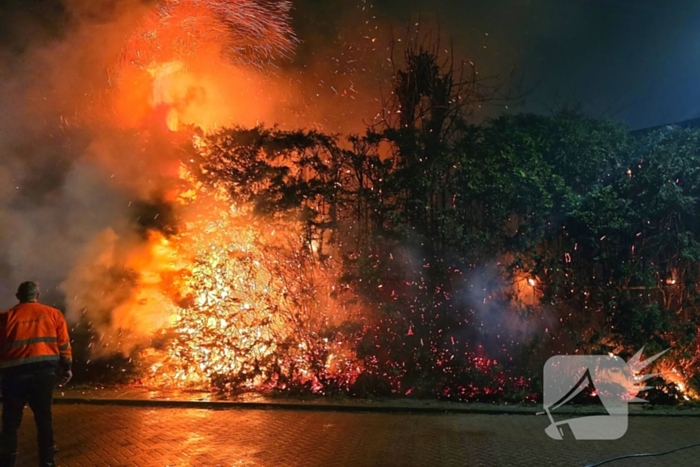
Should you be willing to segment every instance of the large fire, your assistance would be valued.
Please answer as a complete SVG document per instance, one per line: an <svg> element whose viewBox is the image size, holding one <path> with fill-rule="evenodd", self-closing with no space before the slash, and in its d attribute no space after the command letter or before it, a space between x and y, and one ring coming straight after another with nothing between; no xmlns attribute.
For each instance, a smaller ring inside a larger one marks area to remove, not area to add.
<svg viewBox="0 0 700 467"><path fill-rule="evenodd" d="M161 288L168 289L173 300L169 327L160 331L167 339L164 351L152 351L151 380L157 384L207 387L214 379L218 386L237 387L285 386L291 381L309 383L316 389L321 389L320 377L346 378L352 371L352 360L343 361L339 372L331 369L332 356L343 352L334 340L322 339L318 333L323 325L337 318L337 307L331 299L333 271L329 264L317 261L304 244L303 236L297 226L255 221L250 213L221 204L183 224L181 233L169 239L156 238L152 247L165 251L171 275L161 274ZM189 201L190 206L201 212L202 203Z"/></svg>
<svg viewBox="0 0 700 467"><path fill-rule="evenodd" d="M163 351L151 351L150 380L159 385L205 387L213 382L219 387L234 388L284 387L292 382L306 384L315 390L323 390L322 380L332 379L342 385L349 384L358 368L340 340L321 336L318 331L345 317L331 296L336 288L333 260L319 261L306 241L299 222L255 218L248 207L234 205L228 196L216 190L207 190L183 169L182 178L190 186L178 192L178 201L183 204L185 218L180 225L180 232L168 239L158 236L151 244L165 261L169 274L161 274L161 286L172 298L172 313L169 326L159 332L167 339Z"/></svg>
<svg viewBox="0 0 700 467"><path fill-rule="evenodd" d="M290 53L295 40L289 25L289 2L256 0L196 1L164 0L153 8L127 42L119 64L113 103L120 125L152 136L143 138L160 142L148 147L148 171L130 174L133 185L141 186L154 175L159 179L153 192L134 193L168 207L169 218L158 222L158 209L138 239L123 239L110 230L98 237L76 269L111 276L123 274L121 292L106 291L107 286L86 287L84 282L68 280L63 289L75 299L69 303L74 315L103 302L107 319L102 323L90 323L100 339L92 349L94 356L119 351L148 363L142 381L159 386L226 389L283 388L296 384L321 392L330 380L340 387L350 385L360 370L353 356L352 345L330 329L344 318L346 311L332 298L336 293L337 266L332 255L320 259L298 220L254 217L251 208L230 197L224 189L199 183L175 154L183 138L192 138L196 150L204 151L203 139L190 130L194 126L207 131L224 124L251 125L264 113L265 90L264 75L258 70L271 60Z"/></svg>

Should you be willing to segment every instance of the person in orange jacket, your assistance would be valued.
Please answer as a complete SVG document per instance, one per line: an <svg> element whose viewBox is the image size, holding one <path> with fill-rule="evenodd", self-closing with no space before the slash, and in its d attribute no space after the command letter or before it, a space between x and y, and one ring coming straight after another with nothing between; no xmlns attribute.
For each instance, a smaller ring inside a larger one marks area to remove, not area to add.
<svg viewBox="0 0 700 467"><path fill-rule="evenodd" d="M30 405L37 426L40 467L55 467L54 458L55 451L52 421L52 398L58 370L58 384L64 386L71 378L72 353L67 325L62 313L57 309L38 303L39 289L37 282L22 282L16 294L19 304L0 316L0 367L3 405L2 416L2 432L0 436L0 467L14 467L17 455L17 434L20 426L25 405Z"/></svg>

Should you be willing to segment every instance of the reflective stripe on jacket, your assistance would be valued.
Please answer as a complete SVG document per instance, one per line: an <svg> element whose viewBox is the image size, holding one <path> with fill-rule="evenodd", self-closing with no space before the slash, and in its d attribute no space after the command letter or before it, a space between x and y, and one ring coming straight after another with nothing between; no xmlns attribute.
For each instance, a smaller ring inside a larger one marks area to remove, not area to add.
<svg viewBox="0 0 700 467"><path fill-rule="evenodd" d="M0 369L15 369L20 370L26 365L33 367L55 366L60 363L65 367L70 368L72 355L68 331L66 322L61 312L54 308L34 302L19 303L7 312L0 315Z"/></svg>

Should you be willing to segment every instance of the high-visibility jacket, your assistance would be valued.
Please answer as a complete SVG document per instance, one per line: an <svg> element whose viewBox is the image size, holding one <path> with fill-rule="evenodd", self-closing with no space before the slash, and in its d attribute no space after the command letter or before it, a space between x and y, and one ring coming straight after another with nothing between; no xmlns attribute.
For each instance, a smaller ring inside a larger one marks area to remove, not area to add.
<svg viewBox="0 0 700 467"><path fill-rule="evenodd" d="M62 313L57 309L34 302L25 302L17 305L5 313L0 314L0 369L3 375L41 371L54 371L59 364L66 370L70 370L72 359L72 354L67 325Z"/></svg>

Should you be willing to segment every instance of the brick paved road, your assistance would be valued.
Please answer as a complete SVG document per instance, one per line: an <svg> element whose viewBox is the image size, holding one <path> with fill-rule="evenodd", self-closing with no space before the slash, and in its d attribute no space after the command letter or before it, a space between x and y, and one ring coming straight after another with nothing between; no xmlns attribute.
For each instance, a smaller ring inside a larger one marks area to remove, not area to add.
<svg viewBox="0 0 700 467"><path fill-rule="evenodd" d="M76 405L58 405L54 407L57 443L61 449L57 459L59 466L310 466L314 467L353 466L578 466L627 453L664 450L700 441L700 418L632 417L627 435L620 440L602 442L551 441L542 431L548 423L546 417L498 415L449 415L307 412L272 410L212 410ZM683 451L663 457L620 461L608 465L614 467L647 466L700 466L700 448ZM37 465L34 449L35 432L31 412L27 411L22 425L19 467Z"/></svg>

